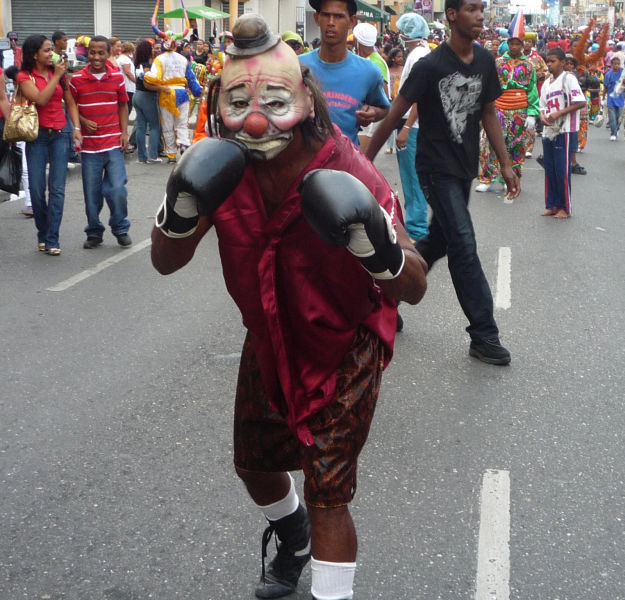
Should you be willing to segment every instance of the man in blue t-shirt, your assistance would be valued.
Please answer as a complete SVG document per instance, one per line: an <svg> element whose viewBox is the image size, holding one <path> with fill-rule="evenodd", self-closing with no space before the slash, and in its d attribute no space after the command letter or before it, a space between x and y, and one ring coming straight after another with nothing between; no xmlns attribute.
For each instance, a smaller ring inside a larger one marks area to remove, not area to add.
<svg viewBox="0 0 625 600"><path fill-rule="evenodd" d="M309 67L321 86L328 104L332 121L358 146L358 130L382 119L388 111L390 104L384 89L384 82L379 69L371 62L347 51L347 37L350 29L357 24L356 12L357 8L355 0L309 0L311 6L316 10L314 18L321 31L321 47L317 50L299 56L301 63Z"/></svg>
<svg viewBox="0 0 625 600"><path fill-rule="evenodd" d="M623 91L624 86L622 81L623 75L619 57L613 57L611 61L611 70L606 72L604 79L604 100L607 95L607 104L611 134L610 141L616 141L618 136L619 123L622 116L625 99L625 95Z"/></svg>

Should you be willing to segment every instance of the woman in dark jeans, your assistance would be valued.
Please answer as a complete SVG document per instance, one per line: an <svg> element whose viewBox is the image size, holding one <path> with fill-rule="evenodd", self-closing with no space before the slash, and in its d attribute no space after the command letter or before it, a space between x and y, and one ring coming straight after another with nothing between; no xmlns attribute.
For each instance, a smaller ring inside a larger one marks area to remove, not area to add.
<svg viewBox="0 0 625 600"><path fill-rule="evenodd" d="M158 149L160 137L160 125L157 102L157 93L145 89L143 77L146 71L149 71L152 60L152 46L146 39L137 44L135 55L136 83L136 89L133 99L133 103L135 110L135 130L138 159L138 163L159 163L163 161L158 157ZM145 139L147 126L149 126L149 138L147 154Z"/></svg>
<svg viewBox="0 0 625 600"><path fill-rule="evenodd" d="M31 199L38 236L38 250L53 256L60 256L59 233L63 212L68 155L68 138L62 131L67 122L63 105L64 99L68 114L74 125L73 142L80 145L82 141L78 111L66 80L67 58L60 60L54 66L52 58L52 43L43 35L33 35L24 40L22 69L17 76L17 83L21 96L36 104L39 120L39 133L36 140L26 143L26 151ZM48 200L46 203L46 166L49 162L48 186Z"/></svg>

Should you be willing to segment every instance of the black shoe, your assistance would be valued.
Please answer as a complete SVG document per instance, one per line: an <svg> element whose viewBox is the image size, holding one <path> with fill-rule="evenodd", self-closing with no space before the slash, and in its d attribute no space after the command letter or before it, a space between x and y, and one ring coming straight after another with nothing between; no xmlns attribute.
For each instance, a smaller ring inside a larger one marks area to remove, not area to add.
<svg viewBox="0 0 625 600"><path fill-rule="evenodd" d="M586 175L587 173L586 169L582 166L579 164L575 164L574 166L573 164L571 171L573 174Z"/></svg>
<svg viewBox="0 0 625 600"><path fill-rule="evenodd" d="M93 249L102 244L103 243L103 239L102 238L94 237L87 237L86 241L84 242L83 247L85 249Z"/></svg>
<svg viewBox="0 0 625 600"><path fill-rule="evenodd" d="M541 155L536 158L536 162L543 168L544 168L544 160L543 155Z"/></svg>
<svg viewBox="0 0 625 600"><path fill-rule="evenodd" d="M123 247L127 247L131 245L132 245L132 241L130 237L127 233L122 234L116 235L117 240L119 245Z"/></svg>
<svg viewBox="0 0 625 600"><path fill-rule="evenodd" d="M472 340L470 344L469 354L488 364L499 365L508 365L511 361L511 356L508 350L502 346L498 338L494 338L488 340L484 339L478 340Z"/></svg>
<svg viewBox="0 0 625 600"><path fill-rule="evenodd" d="M309 550L310 532L310 526L305 508L301 504L294 513L276 521L271 522L263 534L262 543L262 572L259 584L255 590L255 595L259 598L277 598L291 594L296 590L299 578L304 567L310 559L311 555ZM277 549L277 554L265 570L265 559L267 555L267 547L274 531L279 542Z"/></svg>

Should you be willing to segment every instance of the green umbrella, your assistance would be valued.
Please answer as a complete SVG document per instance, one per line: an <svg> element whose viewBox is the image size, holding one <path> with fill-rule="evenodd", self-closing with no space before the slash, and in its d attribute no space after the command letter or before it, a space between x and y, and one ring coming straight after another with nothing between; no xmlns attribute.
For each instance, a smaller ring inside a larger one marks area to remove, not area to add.
<svg viewBox="0 0 625 600"><path fill-rule="evenodd" d="M205 6L197 6L193 7L190 7L186 9L187 14L190 19L205 19L209 20L229 18L230 14ZM163 14L159 15L159 18L175 18L184 19L184 13L182 8L178 8Z"/></svg>

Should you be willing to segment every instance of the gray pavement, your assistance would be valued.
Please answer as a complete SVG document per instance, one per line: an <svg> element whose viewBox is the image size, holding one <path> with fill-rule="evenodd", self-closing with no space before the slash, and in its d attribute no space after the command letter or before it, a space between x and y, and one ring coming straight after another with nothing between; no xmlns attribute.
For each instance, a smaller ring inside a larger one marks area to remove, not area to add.
<svg viewBox="0 0 625 600"><path fill-rule="evenodd" d="M260 567L260 540L263 524L232 469L232 404L244 327L222 281L214 232L202 242L192 262L176 274L163 278L151 268L147 241L170 168L166 165L139 165L134 154L127 161L134 251L120 249L108 231L102 248L82 250L84 219L79 169L69 173L65 213L61 233L62 256L54 258L37 252L33 222L20 215L18 202L0 202L0 329L3 349L0 364L0 599L205 600L251 598ZM492 367L469 358L465 319L458 305L444 260L428 276L429 289L420 306L401 306L406 328L397 336L395 358L387 370L371 435L360 460L359 487L352 509L360 539L355 599L466 599L475 597L481 520L480 492L483 473L496 468L510 473L509 597L521 600L623 599L625 479L623 388L625 282L621 243L625 222L622 198L625 143L608 141L607 131L591 128L588 149L578 158L590 174L574 177L574 217L566 222L543 217L543 172L533 159L525 165L522 196L509 205L497 193L473 194L472 208L482 263L495 292L499 284L497 258L502 246L511 252L511 306L496 312L503 339L514 357L509 367ZM394 156L380 154L376 162L394 188L400 188ZM310 573L306 570L295 598L309 600ZM65 281L64 291L48 291ZM90 275L71 285L77 274Z"/></svg>

